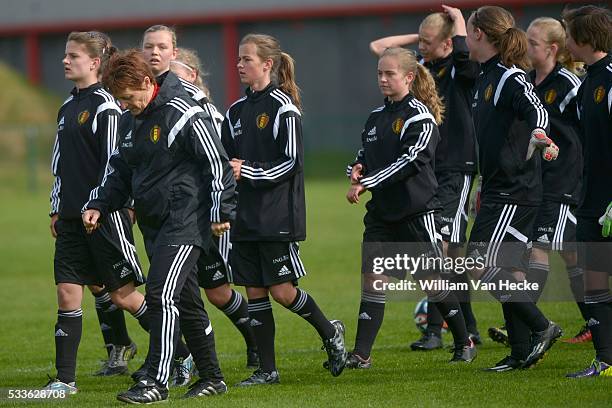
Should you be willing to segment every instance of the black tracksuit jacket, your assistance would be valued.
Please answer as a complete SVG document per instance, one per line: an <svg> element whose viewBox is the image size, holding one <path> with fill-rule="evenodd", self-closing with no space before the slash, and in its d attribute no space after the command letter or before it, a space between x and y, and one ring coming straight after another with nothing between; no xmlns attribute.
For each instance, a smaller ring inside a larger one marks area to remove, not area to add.
<svg viewBox="0 0 612 408"><path fill-rule="evenodd" d="M612 171L612 56L609 54L602 59L587 67L587 74L583 83L578 92L577 100L584 154L583 186L580 203L576 215L583 217L601 217L612 199L612 184L609 179Z"/></svg>
<svg viewBox="0 0 612 408"><path fill-rule="evenodd" d="M479 152L479 166L482 177L481 199L483 203L490 202L528 206L538 206L542 200L541 155L536 151L528 162L525 159L532 131L539 127L549 133L549 121L547 112L542 105L524 71L515 67L507 67L502 64L498 54L481 65L482 71L477 84L477 89L472 106Z"/></svg>
<svg viewBox="0 0 612 408"><path fill-rule="evenodd" d="M306 236L306 211L304 191L303 156L301 114L289 95L270 83L264 90L256 92L247 89L246 96L235 102L228 110L222 126L222 142L228 153L229 157L244 160L241 170L241 177L238 183L238 199L236 221L231 230L231 241L303 241Z"/></svg>
<svg viewBox="0 0 612 408"><path fill-rule="evenodd" d="M559 148L559 154L556 160L549 162L542 160L542 168L543 200L562 203L574 206L578 203L581 187L583 161L582 156L582 148L579 136L578 120L576 110L576 96L581 83L579 78L571 72L557 64L551 73L539 84L535 86L535 71L530 72L529 77L542 104L548 112L550 124L550 136Z"/></svg>
<svg viewBox="0 0 612 408"><path fill-rule="evenodd" d="M436 148L440 139L438 128L432 115L426 106L409 93L402 101L397 102L385 101L385 105L371 112L362 132L362 147L359 151L356 159L347 169L347 176L355 164L360 163L364 168L361 184L372 192L372 198L366 205L367 210L383 221L393 222L440 208L436 193L438 186L434 172L434 159Z"/></svg>
<svg viewBox="0 0 612 408"><path fill-rule="evenodd" d="M148 253L162 245L192 245L207 248L211 236L209 223L230 221L234 219L235 201L235 184L227 156L216 134L210 118L197 103L188 96L178 78L172 72L162 78L158 94L149 104L142 113L134 117L130 113L122 115L127 119L120 124L130 127L120 129L121 139L118 150L112 156L102 184L92 192L92 198L83 208L96 208L104 215L121 206L128 196L133 196L139 226L143 234ZM212 187L204 183L212 178Z"/></svg>
<svg viewBox="0 0 612 408"><path fill-rule="evenodd" d="M58 127L52 155L52 169L55 179L50 196L51 206L50 215L58 214L63 219L81 219L81 207L89 198L91 190L101 183L107 163L117 144L117 130L121 111L113 96L101 87L100 82L84 89L73 88L70 96L58 110Z"/></svg>
<svg viewBox="0 0 612 408"><path fill-rule="evenodd" d="M475 173L477 168L476 139L471 106L474 95L474 87L480 72L479 63L469 60L469 51L463 36L454 36L452 40L453 44L453 51L448 57L422 64L431 72L437 86L438 94L442 97L446 108L443 122L439 125L440 139L435 156L435 170L437 174L452 171L467 173Z"/></svg>

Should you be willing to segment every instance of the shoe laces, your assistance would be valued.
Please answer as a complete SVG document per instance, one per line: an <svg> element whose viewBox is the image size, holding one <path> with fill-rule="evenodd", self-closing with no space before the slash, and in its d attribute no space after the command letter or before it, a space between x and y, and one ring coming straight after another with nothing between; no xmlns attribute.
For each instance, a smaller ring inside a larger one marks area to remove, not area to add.
<svg viewBox="0 0 612 408"><path fill-rule="evenodd" d="M114 345L111 351L111 353L107 362L107 366L112 367L118 366L120 361L122 361L123 351L124 353L125 346L118 346Z"/></svg>

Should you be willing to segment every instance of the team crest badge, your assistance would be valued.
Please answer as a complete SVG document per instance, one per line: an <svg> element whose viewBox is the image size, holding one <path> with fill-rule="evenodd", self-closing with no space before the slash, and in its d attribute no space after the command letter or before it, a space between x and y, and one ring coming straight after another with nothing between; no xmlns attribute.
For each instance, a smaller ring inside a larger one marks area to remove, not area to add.
<svg viewBox="0 0 612 408"><path fill-rule="evenodd" d="M489 84L485 90L484 94L484 98L487 102L490 100L493 93L493 88L492 84Z"/></svg>
<svg viewBox="0 0 612 408"><path fill-rule="evenodd" d="M397 118L392 124L392 129L395 134L400 134L405 122L404 121L402 118Z"/></svg>
<svg viewBox="0 0 612 408"><path fill-rule="evenodd" d="M438 71L437 76L439 78L443 77L443 76L446 72L447 68L445 67L444 67Z"/></svg>
<svg viewBox="0 0 612 408"><path fill-rule="evenodd" d="M159 141L161 134L161 130L160 126L156 125L154 126L153 126L150 132L150 139L153 143L157 143Z"/></svg>
<svg viewBox="0 0 612 408"><path fill-rule="evenodd" d="M557 94L555 90L554 89L550 89L546 92L545 97L545 102L548 104L552 104L555 100L557 96Z"/></svg>
<svg viewBox="0 0 612 408"><path fill-rule="evenodd" d="M89 111L86 110L79 113L78 117L77 121L78 120L79 125L83 125L88 119L90 115Z"/></svg>
<svg viewBox="0 0 612 408"><path fill-rule="evenodd" d="M595 90L594 95L594 99L595 103L599 103L602 102L605 96L605 88L602 86L600 86Z"/></svg>
<svg viewBox="0 0 612 408"><path fill-rule="evenodd" d="M258 115L256 119L256 124L259 129L264 129L267 125L269 122L270 117L269 116L267 113L263 113L259 115Z"/></svg>

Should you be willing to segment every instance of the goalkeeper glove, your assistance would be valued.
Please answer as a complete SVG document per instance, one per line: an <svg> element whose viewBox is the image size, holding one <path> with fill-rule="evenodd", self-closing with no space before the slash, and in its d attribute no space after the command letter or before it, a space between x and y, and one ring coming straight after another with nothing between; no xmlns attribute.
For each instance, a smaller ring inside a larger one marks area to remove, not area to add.
<svg viewBox="0 0 612 408"><path fill-rule="evenodd" d="M538 128L533 130L531 134L531 138L529 144L527 152L526 160L530 160L536 150L542 150L542 157L547 161L551 161L557 158L559 149L556 145L546 134L544 130Z"/></svg>
<svg viewBox="0 0 612 408"><path fill-rule="evenodd" d="M604 237L608 237L612 235L612 203L611 201L605 212L599 219L599 224L602 225L602 236Z"/></svg>

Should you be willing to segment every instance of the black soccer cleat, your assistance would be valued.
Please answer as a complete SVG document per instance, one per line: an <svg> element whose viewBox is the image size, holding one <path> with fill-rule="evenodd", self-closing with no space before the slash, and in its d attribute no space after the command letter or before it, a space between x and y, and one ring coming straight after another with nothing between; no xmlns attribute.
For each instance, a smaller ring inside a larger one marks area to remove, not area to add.
<svg viewBox="0 0 612 408"><path fill-rule="evenodd" d="M192 398L206 396L212 396L226 393L228 389L227 384L223 381L213 381L204 379L200 379L190 385L189 384L189 389L183 398Z"/></svg>
<svg viewBox="0 0 612 408"><path fill-rule="evenodd" d="M327 366L331 374L335 377L340 375L344 369L347 361L348 354L345 347L344 336L345 328L343 323L338 320L334 320L330 321L336 330L334 337L324 341L323 347L326 351L328 356L328 364Z"/></svg>
<svg viewBox="0 0 612 408"><path fill-rule="evenodd" d="M561 328L558 325L551 321L546 329L542 331L533 333L531 344L531 351L525 360L521 368L526 369L531 367L544 357L545 353L549 350L558 338L562 336L563 332Z"/></svg>
<svg viewBox="0 0 612 408"><path fill-rule="evenodd" d="M264 385L279 384L281 380L277 371L267 372L262 371L261 369L257 369L251 376L235 385L238 387L246 387L260 385Z"/></svg>
<svg viewBox="0 0 612 408"><path fill-rule="evenodd" d="M495 342L502 344L508 347L510 346L506 327L504 326L500 326L502 327L492 327L488 329L488 334L491 339Z"/></svg>
<svg viewBox="0 0 612 408"><path fill-rule="evenodd" d="M119 345L112 345L110 354L108 360L103 365L101 369L94 374L96 376L111 376L127 374L128 372L128 361L134 358L137 352L136 344L132 342L129 346Z"/></svg>
<svg viewBox="0 0 612 408"><path fill-rule="evenodd" d="M348 354L348 356L345 367L351 369L367 369L371 368L372 362L371 356L366 359L360 356L354 352Z"/></svg>
<svg viewBox="0 0 612 408"><path fill-rule="evenodd" d="M166 401L168 398L168 388L158 386L154 381L145 379L135 384L128 390L117 395L117 399L120 401L131 404L152 404Z"/></svg>
<svg viewBox="0 0 612 408"><path fill-rule="evenodd" d="M484 369L484 371L491 372L503 372L515 370L521 368L524 362L524 361L515 358L509 355L504 358L494 365L494 366Z"/></svg>
<svg viewBox="0 0 612 408"><path fill-rule="evenodd" d="M411 350L416 351L428 351L436 349L439 349L443 347L443 343L441 337L440 337L433 333L424 333L420 339L410 344Z"/></svg>
<svg viewBox="0 0 612 408"><path fill-rule="evenodd" d="M453 358L448 362L453 363L460 363L464 362L469 363L475 359L477 355L477 350L474 342L470 339L468 345L457 346L455 345L451 351L453 354Z"/></svg>
<svg viewBox="0 0 612 408"><path fill-rule="evenodd" d="M255 349L247 349L246 353L247 357L247 361L246 366L247 369L257 369L259 366L259 361L260 363L258 351Z"/></svg>

